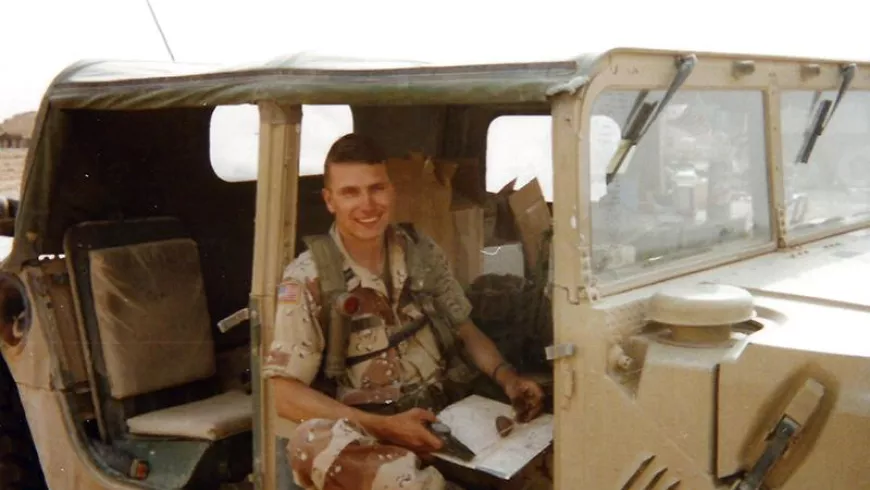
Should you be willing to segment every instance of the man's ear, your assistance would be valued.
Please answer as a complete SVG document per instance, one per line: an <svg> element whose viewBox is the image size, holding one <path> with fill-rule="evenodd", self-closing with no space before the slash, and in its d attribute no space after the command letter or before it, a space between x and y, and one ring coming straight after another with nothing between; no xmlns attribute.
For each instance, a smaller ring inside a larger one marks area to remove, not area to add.
<svg viewBox="0 0 870 490"><path fill-rule="evenodd" d="M335 214L335 210L332 201L332 194L330 190L324 187L321 191L322 196L327 208L331 214Z"/></svg>

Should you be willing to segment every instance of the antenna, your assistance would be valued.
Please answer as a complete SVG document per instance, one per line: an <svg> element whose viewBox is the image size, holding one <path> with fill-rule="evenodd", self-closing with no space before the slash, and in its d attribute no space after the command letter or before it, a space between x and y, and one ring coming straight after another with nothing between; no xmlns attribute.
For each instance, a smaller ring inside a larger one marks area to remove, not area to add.
<svg viewBox="0 0 870 490"><path fill-rule="evenodd" d="M151 5L150 0L146 0L147 5L161 37L166 48L172 61L175 62L175 59L167 40L165 35L162 29L152 6Z"/></svg>

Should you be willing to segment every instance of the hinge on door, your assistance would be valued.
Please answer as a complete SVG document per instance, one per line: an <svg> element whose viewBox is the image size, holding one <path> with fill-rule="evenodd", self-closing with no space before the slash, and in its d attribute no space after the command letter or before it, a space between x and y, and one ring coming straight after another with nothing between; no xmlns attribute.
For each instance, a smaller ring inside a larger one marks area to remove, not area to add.
<svg viewBox="0 0 870 490"><path fill-rule="evenodd" d="M783 248L787 247L788 239L788 217L786 208L782 205L777 205L775 208L776 214L775 218L776 220L776 224L779 230L778 243L778 248Z"/></svg>
<svg viewBox="0 0 870 490"><path fill-rule="evenodd" d="M573 356L576 350L574 344L556 344L545 347L546 360L555 360Z"/></svg>
<svg viewBox="0 0 870 490"><path fill-rule="evenodd" d="M571 288L562 286L553 286L558 287L566 291L568 298L568 302L573 305L579 305L582 301L597 302L600 298L600 293L597 287L590 285L586 286L579 286L575 288Z"/></svg>
<svg viewBox="0 0 870 490"><path fill-rule="evenodd" d="M559 277L553 277L550 281L553 289L560 289L565 291L568 303L578 305L585 301L594 302L600 300L600 294L592 267L591 250L584 234L578 234L578 246L571 248L573 254L571 267L574 272L573 276ZM563 280L570 277L569 281Z"/></svg>
<svg viewBox="0 0 870 490"><path fill-rule="evenodd" d="M561 367L563 374L563 381L561 397L561 407L564 411L568 409L575 390L575 373L573 368L567 364L563 364Z"/></svg>

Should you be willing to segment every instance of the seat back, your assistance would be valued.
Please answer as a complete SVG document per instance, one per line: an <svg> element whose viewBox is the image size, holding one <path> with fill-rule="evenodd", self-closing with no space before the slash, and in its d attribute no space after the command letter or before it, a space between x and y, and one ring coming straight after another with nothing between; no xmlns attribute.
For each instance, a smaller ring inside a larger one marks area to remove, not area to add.
<svg viewBox="0 0 870 490"><path fill-rule="evenodd" d="M187 234L179 221L173 218L151 218L139 220L83 223L69 229L65 238L65 250L73 284L92 355L103 412L110 438L116 437L125 431L124 421L133 415L199 399L215 392L212 386L197 386L214 378L216 367L213 339L197 245Z"/></svg>

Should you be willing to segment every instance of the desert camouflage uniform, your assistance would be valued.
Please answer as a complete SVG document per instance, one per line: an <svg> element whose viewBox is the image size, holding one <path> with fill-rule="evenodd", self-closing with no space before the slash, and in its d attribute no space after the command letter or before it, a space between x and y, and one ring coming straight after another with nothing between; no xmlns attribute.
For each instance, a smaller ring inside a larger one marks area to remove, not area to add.
<svg viewBox="0 0 870 490"><path fill-rule="evenodd" d="M288 444L288 457L296 483L307 489L352 488L367 489L395 488L429 490L445 488L444 478L433 468L420 469L420 461L414 453L402 448L381 444L361 429L344 420L336 421L313 419L300 424ZM353 261L347 253L334 227L330 233L344 258L343 269L348 291L353 291L362 301L360 312L355 316L347 350L348 361L354 361L353 357L370 355L388 347L388 337L404 325L424 317L420 307L413 302L408 291L409 278L405 260L405 248L409 239L400 229L391 227L387 233L389 282L384 280ZM325 347L324 330L320 323L321 302L317 271L310 251L305 251L286 268L279 291L274 339L263 367L263 375L290 377L310 385L318 377ZM341 402L367 410L381 411L410 392L420 393L422 387L442 388L444 364L433 329L427 325L394 347L350 365L347 370L347 385L338 387L336 397ZM471 307L459 283L452 277L442 251L428 238L421 235L422 245L432 247L432 267L439 272L435 294L436 300L447 314L452 325L457 326L468 318ZM421 406L437 411L446 404L445 399L422 398Z"/></svg>

